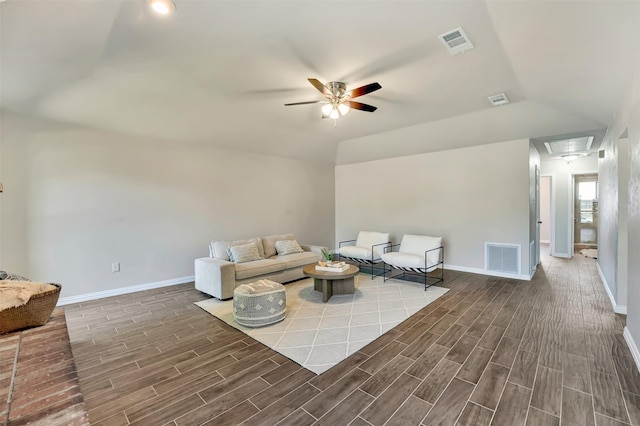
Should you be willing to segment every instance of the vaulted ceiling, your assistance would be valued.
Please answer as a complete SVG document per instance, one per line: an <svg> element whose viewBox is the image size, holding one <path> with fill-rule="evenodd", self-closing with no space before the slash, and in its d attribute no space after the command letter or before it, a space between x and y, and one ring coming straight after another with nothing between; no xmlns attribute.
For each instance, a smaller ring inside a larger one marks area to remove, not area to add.
<svg viewBox="0 0 640 426"><path fill-rule="evenodd" d="M0 3L1 66L1 110L119 133L171 140L186 144L209 144L312 161L343 163L521 138L547 138L562 134L578 134L607 128L631 80L640 44L640 1L253 1L175 0L176 12L166 17L153 14L145 0L7 0ZM360 99L379 108L373 113L353 111L336 122L322 119L319 105L285 107L283 103L320 99L320 94L306 81L310 76L323 81L344 81L351 88L377 81L383 88ZM462 26L476 48L452 57L436 36ZM504 91L512 103L493 108L486 97ZM420 133L420 140L397 140L405 132Z"/></svg>

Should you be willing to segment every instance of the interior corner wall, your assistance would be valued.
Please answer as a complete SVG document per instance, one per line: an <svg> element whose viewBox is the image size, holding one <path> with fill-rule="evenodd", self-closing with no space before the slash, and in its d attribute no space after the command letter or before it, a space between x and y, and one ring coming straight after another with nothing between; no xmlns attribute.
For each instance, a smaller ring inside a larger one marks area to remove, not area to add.
<svg viewBox="0 0 640 426"><path fill-rule="evenodd" d="M550 218L551 210L551 176L542 176L540 180L540 219L542 223L540 225L540 235L541 243L549 244L551 241L551 216Z"/></svg>
<svg viewBox="0 0 640 426"><path fill-rule="evenodd" d="M529 140L517 140L472 147L354 164L336 166L336 242L355 239L359 230L390 232L393 243L399 243L403 234L418 234L442 236L445 249L445 264L452 269L486 273L484 262L484 242L516 244L521 246L521 276L528 275L529 255L529 196L530 192L529 167Z"/></svg>
<svg viewBox="0 0 640 426"><path fill-rule="evenodd" d="M600 158L598 163L599 185L598 246L598 256L597 263L604 279L604 284L609 289L609 293L614 299L618 291L617 286L617 268L619 237L619 195L618 191L619 179L617 137L613 137L611 133L613 131L610 127L600 147L605 151L604 158ZM617 304L617 300L612 303Z"/></svg>
<svg viewBox="0 0 640 426"><path fill-rule="evenodd" d="M2 200L2 214L0 218L0 251L2 255L0 262L0 269L26 275L28 271L27 248L27 222L28 218L27 203L26 169L25 168L26 160L25 156L27 151L21 141L25 139L30 132L38 129L27 130L31 122L23 117L9 114L5 111L1 111L0 135L1 145L0 167L5 191L0 196Z"/></svg>
<svg viewBox="0 0 640 426"><path fill-rule="evenodd" d="M632 95L629 110L629 159L628 208L628 246L627 256L634 261L628 262L627 283L627 327L635 342L640 344L640 262L637 261L640 257L640 63L632 91ZM639 354L636 346L634 354ZM638 358L635 362L638 366Z"/></svg>
<svg viewBox="0 0 640 426"><path fill-rule="evenodd" d="M560 159L545 159L541 161L541 175L551 176L552 194L552 205L554 206L553 219L554 224L551 251L551 256L570 258L573 251L572 247L573 215L573 175L580 174L598 173L598 161L597 156L594 155L577 159L569 163Z"/></svg>
<svg viewBox="0 0 640 426"><path fill-rule="evenodd" d="M628 139L619 139L617 144L618 158L618 234L617 261L615 291L614 295L617 306L627 307L628 277L628 193L629 171L629 143Z"/></svg>
<svg viewBox="0 0 640 426"><path fill-rule="evenodd" d="M539 258L539 241L535 242L538 238L538 213L539 193L539 182L535 182L540 175L540 155L532 142L529 142L529 240L530 258L528 263L529 267L529 274L534 275Z"/></svg>
<svg viewBox="0 0 640 426"><path fill-rule="evenodd" d="M208 244L213 239L235 239L289 232L295 233L300 243L333 245L334 219L334 167L330 164L317 164L211 147L204 144L199 146L133 137L99 130L36 121L16 117L3 120L3 176L5 180L4 207L1 225L2 230L3 268L37 280L62 283L62 297L79 296L93 293L192 277L194 258L208 256ZM121 271L113 274L110 267L115 262L121 263Z"/></svg>
<svg viewBox="0 0 640 426"><path fill-rule="evenodd" d="M625 131L628 135L629 153L628 204L627 217L627 259L640 259L640 59L636 65L635 74L620 107L606 133L601 148L604 152L604 158L599 161L599 173L600 183L604 177L611 184L618 181L618 172L617 159L618 141ZM617 254L619 230L617 203L618 191L606 198L601 196L599 224L599 254L597 262L605 277L611 291L615 295L615 289L609 281L613 276L615 285L615 274L617 267ZM636 361L636 365L640 365L640 353L637 346L640 342L640 262L629 260L627 271L627 316L625 336ZM601 195L607 189L601 186Z"/></svg>

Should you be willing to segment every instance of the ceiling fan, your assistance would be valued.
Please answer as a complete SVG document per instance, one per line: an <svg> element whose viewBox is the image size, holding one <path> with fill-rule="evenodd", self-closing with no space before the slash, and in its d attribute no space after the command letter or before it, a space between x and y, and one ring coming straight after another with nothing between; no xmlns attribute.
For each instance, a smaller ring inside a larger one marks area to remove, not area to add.
<svg viewBox="0 0 640 426"><path fill-rule="evenodd" d="M350 108L370 112L374 112L378 107L350 100L362 96L375 91L381 89L381 85L376 82L348 91L346 89L346 84L342 82L329 82L325 84L314 78L307 79L316 89L322 93L327 100L309 101L290 103L284 104L287 106L322 103L325 104L322 108L323 113L322 118L328 118L337 119L347 114Z"/></svg>

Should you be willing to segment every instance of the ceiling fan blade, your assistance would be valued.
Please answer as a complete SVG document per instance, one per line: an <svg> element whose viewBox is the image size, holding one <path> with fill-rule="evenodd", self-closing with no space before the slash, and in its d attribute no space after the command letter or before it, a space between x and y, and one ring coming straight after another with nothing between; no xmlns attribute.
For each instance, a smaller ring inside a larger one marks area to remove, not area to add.
<svg viewBox="0 0 640 426"><path fill-rule="evenodd" d="M299 102L283 104L286 106L302 105L309 104L315 104L323 102L321 101L302 101L304 102Z"/></svg>
<svg viewBox="0 0 640 426"><path fill-rule="evenodd" d="M377 108L377 107L370 105L354 101L345 101L344 104L350 107L350 108L369 112L374 112Z"/></svg>
<svg viewBox="0 0 640 426"><path fill-rule="evenodd" d="M330 94L325 85L323 84L318 80L313 78L309 78L308 81L319 91L324 95L326 96L326 95Z"/></svg>
<svg viewBox="0 0 640 426"><path fill-rule="evenodd" d="M382 86L379 83L375 82L352 90L347 93L345 97L354 98L370 93L377 90L381 89Z"/></svg>

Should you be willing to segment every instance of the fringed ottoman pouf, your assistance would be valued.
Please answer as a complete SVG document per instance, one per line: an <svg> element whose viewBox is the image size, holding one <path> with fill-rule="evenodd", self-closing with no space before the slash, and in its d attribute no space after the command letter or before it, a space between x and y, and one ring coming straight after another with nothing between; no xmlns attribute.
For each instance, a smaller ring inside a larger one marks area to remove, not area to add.
<svg viewBox="0 0 640 426"><path fill-rule="evenodd" d="M284 285L268 280L260 280L250 284L244 284L235 288L233 299L233 312L236 322L241 325L249 327L259 327L269 325L283 320L286 315L286 295Z"/></svg>

